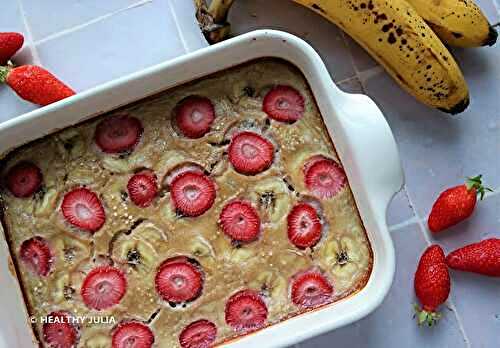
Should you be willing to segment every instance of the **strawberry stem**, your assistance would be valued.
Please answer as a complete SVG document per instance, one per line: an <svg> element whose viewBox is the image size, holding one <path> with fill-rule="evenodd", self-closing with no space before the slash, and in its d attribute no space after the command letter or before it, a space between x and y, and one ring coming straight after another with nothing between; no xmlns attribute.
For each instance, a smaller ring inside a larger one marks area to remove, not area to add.
<svg viewBox="0 0 500 348"><path fill-rule="evenodd" d="M471 177L467 177L466 184L467 190L477 189L476 190L477 192L480 196L481 201L484 197L486 192L493 192L493 190L489 188L483 186L482 181L482 175L477 175L479 176Z"/></svg>
<svg viewBox="0 0 500 348"><path fill-rule="evenodd" d="M414 318L416 318L418 324L420 327L423 323L430 327L434 326L441 317L441 313L427 311L421 308L416 304L414 306L415 313Z"/></svg>
<svg viewBox="0 0 500 348"><path fill-rule="evenodd" d="M11 69L8 67L0 66L0 83L6 83L7 77Z"/></svg>

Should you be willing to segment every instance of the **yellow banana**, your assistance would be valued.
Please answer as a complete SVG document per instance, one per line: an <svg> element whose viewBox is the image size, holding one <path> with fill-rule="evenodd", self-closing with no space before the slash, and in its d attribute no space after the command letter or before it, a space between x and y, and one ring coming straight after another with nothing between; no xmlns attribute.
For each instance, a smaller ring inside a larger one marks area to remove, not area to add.
<svg viewBox="0 0 500 348"><path fill-rule="evenodd" d="M445 42L453 46L464 47L492 46L496 42L498 35L496 31L490 24L480 8L471 0L407 0L424 19L441 39Z"/></svg>
<svg viewBox="0 0 500 348"><path fill-rule="evenodd" d="M353 38L373 56L402 87L420 101L429 106L454 114L461 112L469 105L468 89L463 76L456 62L441 41L411 5L406 0L292 0L295 2L310 8L337 25Z"/></svg>

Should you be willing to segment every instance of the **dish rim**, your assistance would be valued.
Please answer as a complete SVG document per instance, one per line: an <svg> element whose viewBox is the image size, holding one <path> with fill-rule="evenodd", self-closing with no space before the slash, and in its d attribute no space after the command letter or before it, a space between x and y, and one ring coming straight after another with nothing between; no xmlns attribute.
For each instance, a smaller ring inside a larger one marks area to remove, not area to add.
<svg viewBox="0 0 500 348"><path fill-rule="evenodd" d="M365 287L351 296L313 311L293 317L259 331L222 344L221 347L283 347L357 321L371 312L381 303L391 286L395 266L393 246L385 219L387 207L392 197L403 185L403 175L396 144L389 127L378 107L367 96L348 94L340 91L333 82L323 62L314 49L302 40L290 34L272 30L258 30L226 41L104 84L61 101L0 124L0 154L4 154L28 142L154 94L229 68L260 58L271 57L284 59L299 69L307 80L336 149L346 170L352 190L374 254L372 273ZM7 301L12 307L23 310L13 315L9 327L0 323L0 344L8 331L13 332L20 342L8 346L26 346L27 338L34 338L19 280L9 270L10 255L4 236L1 232L0 243L0 262L0 280L7 272L7 278L14 277L14 282L1 292L0 305ZM376 170L374 166L382 157L387 166L368 179L366 170ZM370 144L380 147L379 155L369 156L362 152L370 148ZM171 77L171 81L165 81L161 77ZM106 97L112 94L112 101ZM193 69L187 73L186 68Z"/></svg>

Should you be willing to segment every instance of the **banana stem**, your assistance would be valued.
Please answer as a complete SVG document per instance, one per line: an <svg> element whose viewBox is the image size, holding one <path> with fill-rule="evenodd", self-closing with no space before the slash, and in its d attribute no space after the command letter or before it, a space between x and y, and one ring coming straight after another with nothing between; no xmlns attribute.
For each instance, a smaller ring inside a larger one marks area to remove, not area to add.
<svg viewBox="0 0 500 348"><path fill-rule="evenodd" d="M227 21L228 14L230 9L234 2L234 0L212 0L212 1L208 10L208 11L212 16L214 20L215 23L222 24Z"/></svg>
<svg viewBox="0 0 500 348"><path fill-rule="evenodd" d="M235 0L213 0L208 8L206 0L195 0L195 4L197 8L197 19L205 37L209 43L213 44L221 41L228 37L230 33L230 25L227 21L228 12Z"/></svg>

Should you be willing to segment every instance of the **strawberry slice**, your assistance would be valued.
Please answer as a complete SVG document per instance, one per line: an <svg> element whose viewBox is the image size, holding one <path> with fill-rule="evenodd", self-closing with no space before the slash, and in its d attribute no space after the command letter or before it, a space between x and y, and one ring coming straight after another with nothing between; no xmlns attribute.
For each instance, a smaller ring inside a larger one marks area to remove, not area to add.
<svg viewBox="0 0 500 348"><path fill-rule="evenodd" d="M47 347L56 348L72 348L76 347L79 336L78 328L74 323L74 318L68 312L62 311L57 311L49 314L45 323L44 323L42 328L44 341L47 343Z"/></svg>
<svg viewBox="0 0 500 348"><path fill-rule="evenodd" d="M108 153L120 153L133 150L138 143L143 132L143 128L141 123L137 118L126 115L116 115L108 118L102 121L97 125L95 133L95 139L96 143L103 152Z"/></svg>
<svg viewBox="0 0 500 348"><path fill-rule="evenodd" d="M345 173L338 163L330 159L318 159L314 156L312 163L306 164L304 168L305 184L308 190L317 197L323 199L328 199L334 197L340 190L346 186L347 180Z"/></svg>
<svg viewBox="0 0 500 348"><path fill-rule="evenodd" d="M174 205L177 210L184 215L192 217L200 216L205 212L212 207L216 196L216 191L215 186L212 180L202 173L198 172L188 171L189 172L184 172L175 177L171 185L171 193Z"/></svg>
<svg viewBox="0 0 500 348"><path fill-rule="evenodd" d="M215 324L207 320L202 319L194 322L185 327L182 331L179 336L179 342L182 348L208 348L212 347L216 339L217 333L217 328Z"/></svg>
<svg viewBox="0 0 500 348"><path fill-rule="evenodd" d="M225 234L234 240L244 242L250 242L256 240L260 231L260 218L256 210L249 202L238 200L226 204L222 210L219 221Z"/></svg>
<svg viewBox="0 0 500 348"><path fill-rule="evenodd" d="M67 193L64 197L61 206L62 213L68 223L86 231L94 232L100 229L106 220L105 212L100 200L94 192L82 187L73 190Z"/></svg>
<svg viewBox="0 0 500 348"><path fill-rule="evenodd" d="M241 290L230 297L226 304L225 311L225 322L229 325L236 331L241 332L246 332L255 330L262 327L265 323L267 319L268 311L264 302L258 293L253 290Z"/></svg>
<svg viewBox="0 0 500 348"><path fill-rule="evenodd" d="M203 282L203 276L199 268L189 262L186 257L175 257L164 261L160 266L155 277L155 284L156 290L162 299L169 302L180 303L194 300L201 294Z"/></svg>
<svg viewBox="0 0 500 348"><path fill-rule="evenodd" d="M99 266L90 271L84 279L81 289L81 295L84 302L88 308L99 310L106 309L118 304L126 293L127 283L124 273L120 270L114 267L108 266Z"/></svg>
<svg viewBox="0 0 500 348"><path fill-rule="evenodd" d="M291 297L294 304L300 307L305 308L315 307L326 303L330 301L333 293L333 288L326 277L318 271L310 270L311 271L302 272L292 277L291 292Z"/></svg>
<svg viewBox="0 0 500 348"><path fill-rule="evenodd" d="M21 198L25 198L30 196L38 190L39 190L42 184L42 174L39 168L35 164L28 162L20 162L12 167L7 174L6 179L6 183L9 190L15 197Z"/></svg>
<svg viewBox="0 0 500 348"><path fill-rule="evenodd" d="M53 259L49 246L48 242L42 237L37 236L30 239L26 240L21 244L19 253L21 259L31 271L41 276L47 276L50 271Z"/></svg>
<svg viewBox="0 0 500 348"><path fill-rule="evenodd" d="M193 139L201 138L208 132L209 132L215 118L215 109L210 99L204 97L194 96L189 96L178 104L175 110L175 117L177 125L184 136Z"/></svg>
<svg viewBox="0 0 500 348"><path fill-rule="evenodd" d="M199 165L195 163L187 162L186 162L176 166L172 169L167 172L164 177L162 181L162 185L167 186L171 186L172 183L175 178L181 174L187 172L194 172L202 174L204 173L204 168Z"/></svg>
<svg viewBox="0 0 500 348"><path fill-rule="evenodd" d="M304 97L295 89L289 86L278 85L269 91L264 98L263 105L263 111L272 119L282 122L292 123L300 119L304 115L305 106Z"/></svg>
<svg viewBox="0 0 500 348"><path fill-rule="evenodd" d="M150 328L146 325L142 323L135 321L130 321L121 323L113 330L112 335L112 348L149 348L153 346L154 340L154 335Z"/></svg>
<svg viewBox="0 0 500 348"><path fill-rule="evenodd" d="M287 232L289 240L296 246L299 248L303 248L312 247L317 244L321 238L322 230L322 225L316 209L311 205L307 203L299 203L293 207L287 218L288 226Z"/></svg>
<svg viewBox="0 0 500 348"><path fill-rule="evenodd" d="M241 174L250 175L254 175L264 171L270 167L273 161L274 155L274 145L268 140L256 133L247 131L244 131L234 136L229 147L229 159L235 170Z"/></svg>
<svg viewBox="0 0 500 348"><path fill-rule="evenodd" d="M129 195L131 199L137 206L142 207L148 207L156 196L158 192L158 188L157 181L155 174L150 170L143 170L132 177L127 184L127 188Z"/></svg>

